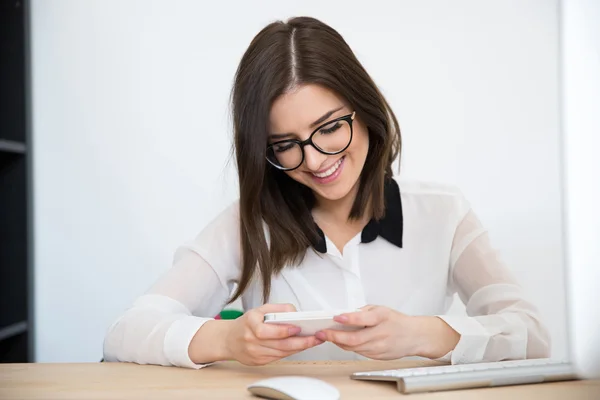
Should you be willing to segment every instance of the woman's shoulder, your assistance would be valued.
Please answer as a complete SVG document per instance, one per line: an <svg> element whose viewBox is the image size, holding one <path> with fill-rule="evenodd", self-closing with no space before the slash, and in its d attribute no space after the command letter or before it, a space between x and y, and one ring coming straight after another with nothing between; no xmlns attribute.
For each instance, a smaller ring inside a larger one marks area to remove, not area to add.
<svg viewBox="0 0 600 400"><path fill-rule="evenodd" d="M198 234L191 240L179 246L175 254L175 262L191 252L198 254L214 268L216 268L221 265L237 265L237 261L239 257L239 201L235 200L205 220L208 221L200 229Z"/></svg>
<svg viewBox="0 0 600 400"><path fill-rule="evenodd" d="M439 197L444 198L462 196L460 189L456 186L450 184L432 181L403 179L396 177L393 178L398 184L402 195L432 197Z"/></svg>
<svg viewBox="0 0 600 400"><path fill-rule="evenodd" d="M394 178L398 184L403 205L407 207L413 207L419 210L433 212L436 210L442 210L448 213L457 214L457 218L462 218L470 208L470 205L457 185L432 181L412 180Z"/></svg>
<svg viewBox="0 0 600 400"><path fill-rule="evenodd" d="M198 237L207 236L223 233L233 233L239 231L239 200L237 199L230 203L210 217L198 236Z"/></svg>

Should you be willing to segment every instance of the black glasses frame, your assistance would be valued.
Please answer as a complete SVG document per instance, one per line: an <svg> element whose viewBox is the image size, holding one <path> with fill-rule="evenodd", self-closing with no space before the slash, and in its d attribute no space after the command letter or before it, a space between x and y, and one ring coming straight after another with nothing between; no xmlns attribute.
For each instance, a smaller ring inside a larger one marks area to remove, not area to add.
<svg viewBox="0 0 600 400"><path fill-rule="evenodd" d="M323 154L332 155L340 154L348 148L352 141L353 137L353 121L356 113L355 111L350 114L328 121L322 124L313 131L309 137L309 138L303 141L296 139L287 139L272 143L267 146L267 150L268 150L277 145L284 143L294 143L299 145L302 153L302 158L298 166L291 168L286 168L276 164L267 157L266 158L269 163L276 168L283 171L291 171L300 167L303 163L305 159L304 147L307 145L311 145L318 151ZM328 152L322 149L313 142L313 137L320 129L337 121L346 121L350 127L350 138L347 145L341 150L334 152Z"/></svg>

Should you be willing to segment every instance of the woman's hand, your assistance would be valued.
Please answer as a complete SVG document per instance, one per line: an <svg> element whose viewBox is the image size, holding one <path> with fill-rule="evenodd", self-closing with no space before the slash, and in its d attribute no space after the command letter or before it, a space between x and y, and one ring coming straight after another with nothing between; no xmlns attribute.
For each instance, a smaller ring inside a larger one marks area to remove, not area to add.
<svg viewBox="0 0 600 400"><path fill-rule="evenodd" d="M226 348L226 353L229 357L247 365L263 365L289 356L320 344L324 343L314 336L302 337L296 336L300 331L299 327L287 325L264 324L264 317L265 313L282 312L293 312L297 310L290 304L267 304L247 312L240 317L232 321L223 338Z"/></svg>
<svg viewBox="0 0 600 400"><path fill-rule="evenodd" d="M359 311L340 315L335 317L335 321L345 325L363 327L365 328L355 331L325 330L315 334L319 339L332 342L344 350L352 351L369 358L383 360L397 359L408 356L420 356L433 359L442 357L450 351L454 349L461 336L441 319L436 317L418 317L408 316L399 312L383 306L366 306Z"/></svg>

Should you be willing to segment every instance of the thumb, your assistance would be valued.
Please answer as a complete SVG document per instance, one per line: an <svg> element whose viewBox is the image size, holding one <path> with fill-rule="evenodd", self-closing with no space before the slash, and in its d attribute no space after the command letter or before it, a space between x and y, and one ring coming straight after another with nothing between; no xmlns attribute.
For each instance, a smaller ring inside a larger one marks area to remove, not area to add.
<svg viewBox="0 0 600 400"><path fill-rule="evenodd" d="M264 304L258 308L259 311L264 314L268 313L287 312L293 312L297 311L296 307L292 304Z"/></svg>

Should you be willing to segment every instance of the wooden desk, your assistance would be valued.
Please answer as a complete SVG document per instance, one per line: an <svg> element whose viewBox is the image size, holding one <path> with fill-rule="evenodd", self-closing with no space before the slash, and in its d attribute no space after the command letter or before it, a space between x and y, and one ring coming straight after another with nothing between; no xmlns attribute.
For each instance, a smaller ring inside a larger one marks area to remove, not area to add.
<svg viewBox="0 0 600 400"><path fill-rule="evenodd" d="M253 399L246 388L248 384L269 376L288 375L304 375L323 379L340 389L342 399L393 399L401 396L394 383L355 381L349 378L350 372L359 371L410 367L427 364L421 361L402 361L388 362L365 361L361 362L281 362L262 367L246 367L234 362L221 363L199 370L117 363L63 364L12 364L0 365L0 399L128 399ZM600 399L600 381L575 381L555 383L420 394L409 395L419 399L503 399Z"/></svg>

